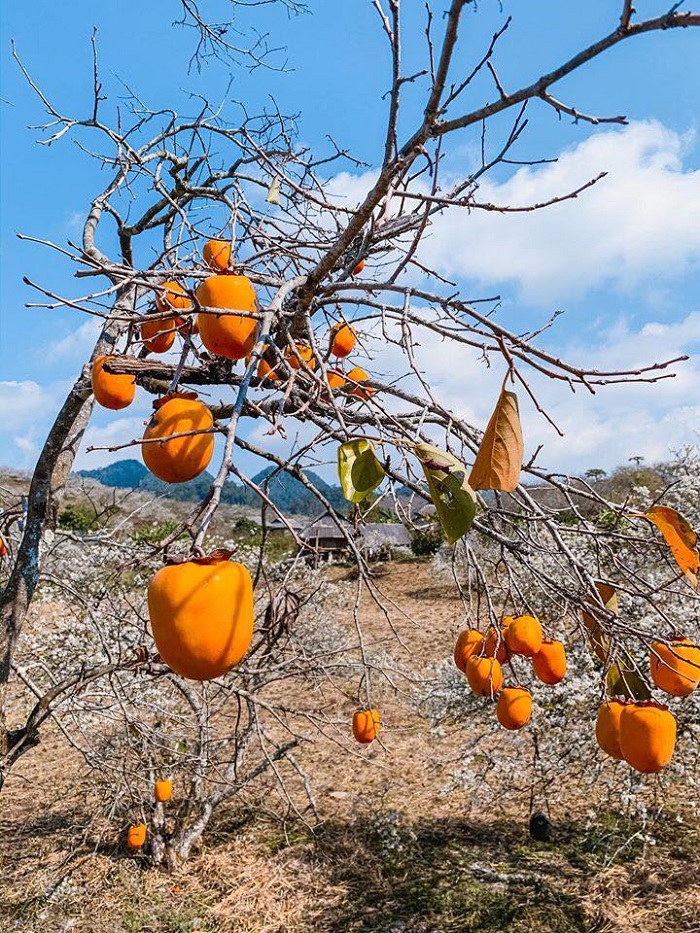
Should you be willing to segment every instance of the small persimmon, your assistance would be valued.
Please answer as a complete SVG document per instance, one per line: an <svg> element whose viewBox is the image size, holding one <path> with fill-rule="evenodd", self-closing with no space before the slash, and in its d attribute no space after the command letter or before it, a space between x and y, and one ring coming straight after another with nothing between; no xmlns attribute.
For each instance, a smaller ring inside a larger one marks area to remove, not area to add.
<svg viewBox="0 0 700 933"><path fill-rule="evenodd" d="M531 616L525 615L514 619L506 629L505 638L507 647L512 653L531 658L540 651L543 639L542 627L537 619Z"/></svg>
<svg viewBox="0 0 700 933"><path fill-rule="evenodd" d="M670 761L675 747L676 733L676 722L674 716L665 705L649 701L625 704L620 716L620 747L623 757L631 767L642 773L656 773L664 768Z"/></svg>
<svg viewBox="0 0 700 933"><path fill-rule="evenodd" d="M609 756L617 760L622 760L623 756L620 746L620 716L626 704L616 699L610 699L601 704L598 711L595 733L596 740L601 749Z"/></svg>
<svg viewBox="0 0 700 933"><path fill-rule="evenodd" d="M380 727L380 716L379 711L375 708L355 710L352 723L354 739L362 744L369 744L377 737Z"/></svg>
<svg viewBox="0 0 700 933"><path fill-rule="evenodd" d="M316 360L312 348L307 342L301 341L296 341L293 346L287 347L285 351L285 360L292 369L297 370L303 367L313 369L316 367Z"/></svg>
<svg viewBox="0 0 700 933"><path fill-rule="evenodd" d="M102 355L95 358L92 365L92 388L95 399L101 406L111 410L120 410L129 406L135 397L136 385L135 377L127 374L115 374L109 373L104 370L105 363L114 357Z"/></svg>
<svg viewBox="0 0 700 933"><path fill-rule="evenodd" d="M371 379L365 370L356 365L348 374L348 381L356 383L363 383ZM350 394L363 399L369 399L374 393L375 389L369 386L355 385L350 390Z"/></svg>
<svg viewBox="0 0 700 933"><path fill-rule="evenodd" d="M153 404L155 411L145 431L141 451L144 462L151 473L168 483L182 483L194 478L204 471L211 460L215 441L212 434L213 418L210 409L199 401L195 393L175 393L157 400Z"/></svg>
<svg viewBox="0 0 700 933"><path fill-rule="evenodd" d="M532 659L534 673L541 682L550 685L558 684L566 676L567 666L565 647L561 641L543 638L540 650Z"/></svg>
<svg viewBox="0 0 700 933"><path fill-rule="evenodd" d="M483 644L483 637L481 633L474 629L468 629L461 632L458 637L455 645L453 655L455 664L462 673L466 673L466 668L468 659L475 654L480 652Z"/></svg>
<svg viewBox="0 0 700 933"><path fill-rule="evenodd" d="M328 370L326 375L329 388L334 391L344 387L346 380L344 374L335 370Z"/></svg>
<svg viewBox="0 0 700 933"><path fill-rule="evenodd" d="M127 844L129 848L133 850L140 849L145 843L147 832L147 827L143 822L129 826L127 833Z"/></svg>
<svg viewBox="0 0 700 933"><path fill-rule="evenodd" d="M496 713L499 723L508 730L517 730L524 727L530 720L532 712L532 696L527 689L519 687L505 687L500 694L497 704Z"/></svg>
<svg viewBox="0 0 700 933"><path fill-rule="evenodd" d="M466 674L470 687L475 694L486 697L495 696L500 690L503 684L503 673L500 663L495 659L472 655L467 661Z"/></svg>
<svg viewBox="0 0 700 933"><path fill-rule="evenodd" d="M669 645L656 641L651 646L650 659L651 675L655 685L668 694L675 697L685 697L694 691L700 682L700 648L687 638L674 638Z"/></svg>
<svg viewBox="0 0 700 933"><path fill-rule="evenodd" d="M203 249L203 257L205 262L212 271L225 272L229 269L230 265L232 250L230 241L213 238L206 242Z"/></svg>
<svg viewBox="0 0 700 933"><path fill-rule="evenodd" d="M347 324L343 323L339 323L332 328L330 334L330 352L335 356L339 358L345 358L352 352L356 344L356 335L353 329Z"/></svg>
<svg viewBox="0 0 700 933"><path fill-rule="evenodd" d="M233 360L244 359L252 350L255 344L258 319L238 314L220 314L202 311L197 315L201 341L211 353ZM213 275L204 281L197 289L196 296L200 306L206 308L253 313L257 311L257 301L255 291L249 279L241 275Z"/></svg>
<svg viewBox="0 0 700 933"><path fill-rule="evenodd" d="M173 791L173 782L168 779L156 780L154 787L154 797L157 802L166 802L171 798Z"/></svg>

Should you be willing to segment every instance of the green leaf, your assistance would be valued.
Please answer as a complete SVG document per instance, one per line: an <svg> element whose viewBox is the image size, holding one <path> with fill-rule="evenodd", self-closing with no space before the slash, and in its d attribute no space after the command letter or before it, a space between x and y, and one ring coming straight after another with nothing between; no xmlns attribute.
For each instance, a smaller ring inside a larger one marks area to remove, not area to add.
<svg viewBox="0 0 700 933"><path fill-rule="evenodd" d="M422 443L415 446L415 452L422 465L437 514L448 542L452 544L458 540L470 529L476 514L476 494L469 484L465 465L449 453L429 444Z"/></svg>
<svg viewBox="0 0 700 933"><path fill-rule="evenodd" d="M609 696L624 696L631 699L642 700L647 700L651 698L651 692L643 679L623 662L614 662L606 674L606 691Z"/></svg>
<svg viewBox="0 0 700 933"><path fill-rule="evenodd" d="M341 445L338 450L338 473L343 493L347 500L354 503L359 503L369 496L381 483L385 477L385 470L375 454L374 448L370 441L360 438Z"/></svg>

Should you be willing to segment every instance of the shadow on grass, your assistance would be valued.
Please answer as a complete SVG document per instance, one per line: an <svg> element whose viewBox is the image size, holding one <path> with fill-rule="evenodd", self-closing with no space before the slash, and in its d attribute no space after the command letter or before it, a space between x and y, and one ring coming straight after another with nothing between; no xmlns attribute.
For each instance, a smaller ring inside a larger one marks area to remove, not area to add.
<svg viewBox="0 0 700 933"><path fill-rule="evenodd" d="M351 823L327 823L316 835L318 851L333 882L346 888L348 895L337 916L329 917L328 933L474 933L567 933L588 930L576 888L579 871L567 856L569 848L581 849L575 827L560 828L556 843L536 843L529 838L526 828L512 821L478 823L459 818L406 821L389 812Z"/></svg>

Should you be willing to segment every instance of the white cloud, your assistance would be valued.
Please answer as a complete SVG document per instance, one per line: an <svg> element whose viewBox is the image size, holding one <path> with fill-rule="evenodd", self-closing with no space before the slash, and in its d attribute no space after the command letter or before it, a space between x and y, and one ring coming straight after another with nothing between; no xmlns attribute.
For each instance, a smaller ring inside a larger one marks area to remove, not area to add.
<svg viewBox="0 0 700 933"><path fill-rule="evenodd" d="M677 375L653 384L632 383L598 388L594 396L581 387L573 394L563 382L548 379L520 366L540 404L565 434L561 439L534 406L521 386L515 388L520 400L527 459L541 443L545 446L536 463L558 470L580 471L594 466L609 469L638 454L651 461L668 459L670 449L689 442L699 442L700 404L696 397L700 380L700 313L695 311L673 325L653 321L633 330L623 321L598 331L595 343L556 344L557 356L590 369L611 370L633 369L688 353L692 358L669 369ZM497 397L505 370L499 361L489 369L473 350L441 342L435 334L422 331L416 357L443 405L471 424L484 428ZM396 369L400 361L392 359L391 366ZM382 350L382 362L390 365Z"/></svg>
<svg viewBox="0 0 700 933"><path fill-rule="evenodd" d="M88 452L87 448L92 446L101 447L110 447L125 444L142 436L148 416L145 412L139 415L132 413L127 416L117 417L104 426L89 425L74 465L75 470L99 468L113 462L126 459L141 459L140 446L136 445L124 448L117 451L99 450Z"/></svg>
<svg viewBox="0 0 700 933"><path fill-rule="evenodd" d="M477 201L516 206L532 205L575 189L603 170L608 176L577 198L533 213L505 214L454 209L436 220L422 250L422 259L448 275L474 280L486 287L508 282L515 286L521 299L530 302L570 299L604 283L629 288L661 278L679 275L700 262L700 171L685 170L683 160L693 139L673 132L657 122L636 122L621 130L597 131L579 144L563 152L556 164L521 168L503 183L486 180L477 192Z"/></svg>
<svg viewBox="0 0 700 933"><path fill-rule="evenodd" d="M2 424L1 429L3 433L13 433L26 428L55 406L57 398L52 386L43 386L34 381L11 381L0 381L0 411L2 411Z"/></svg>
<svg viewBox="0 0 700 933"><path fill-rule="evenodd" d="M102 319L94 317L89 317L73 331L47 348L50 352L53 361L61 361L77 359L85 360L91 353L103 323Z"/></svg>

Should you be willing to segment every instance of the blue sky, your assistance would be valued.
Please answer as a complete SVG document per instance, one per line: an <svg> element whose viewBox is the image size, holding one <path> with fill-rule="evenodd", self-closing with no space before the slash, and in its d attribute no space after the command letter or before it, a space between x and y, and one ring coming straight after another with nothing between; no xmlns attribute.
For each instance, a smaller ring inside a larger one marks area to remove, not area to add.
<svg viewBox="0 0 700 933"><path fill-rule="evenodd" d="M483 200L517 203L573 187L605 169L611 174L594 191L570 204L540 214L511 217L460 214L436 225L426 248L437 269L457 278L468 296L501 293L505 322L542 322L557 308L567 312L546 338L546 346L593 365L626 365L680 352L697 353L700 342L700 144L697 137L700 33L689 30L646 37L623 44L558 86L556 95L589 113L628 114L629 128L600 128L559 119L547 106L533 106L520 158L560 156L557 165L531 171L499 170L485 185ZM43 111L10 56L11 39L37 82L61 111L84 114L91 102L90 31L96 25L108 108L118 102L124 81L153 106L189 110L188 91L223 97L231 76L221 63L187 73L194 36L172 24L177 5L171 0L156 0L139 6L138 16L125 17L119 4L97 4L74 0L69 6L38 0L31 5L4 5L0 63L2 70L2 253L0 265L0 464L30 468L53 414L77 372L93 333L78 311L24 308L35 296L21 281L25 275L64 295L79 294L72 268L54 252L17 240L17 231L61 243L79 233L82 214L102 183L101 174L68 138L50 147L36 145L37 132L26 127L43 121ZM312 13L291 19L272 6L249 10L247 20L285 46L288 72L234 70L229 94L255 112L273 95L283 112L300 112L299 138L320 152L327 149L326 134L371 165L376 165L382 145L389 57L370 0L311 0ZM564 396L550 384L539 387L540 395L568 433L563 443L523 405L528 447L544 441L546 463L561 469L610 466L640 452L652 460L666 455L667 447L694 440L700 405L696 400L700 369L696 357L682 367L677 379L651 387L610 388L593 399ZM533 79L614 26L618 13L616 2L597 0L576 7L556 0L503 0L504 13L514 17L496 58L500 77L507 89ZM448 404L479 423L488 417L498 377L459 357L446 368L443 349L425 343L422 360ZM455 71L468 67L503 20L497 1L480 0L478 14L469 11ZM149 406L145 394L125 419L97 412L92 441L133 437ZM406 72L424 67L422 3L408 1ZM452 141L448 168L456 173L473 158L476 137L467 134ZM408 95L403 127L413 128L422 99L418 86ZM371 177L341 177L337 189L359 195ZM639 17L662 13L663 3L638 1ZM470 105L490 99L492 89L483 83L474 89ZM82 456L79 466L102 465L105 455Z"/></svg>

